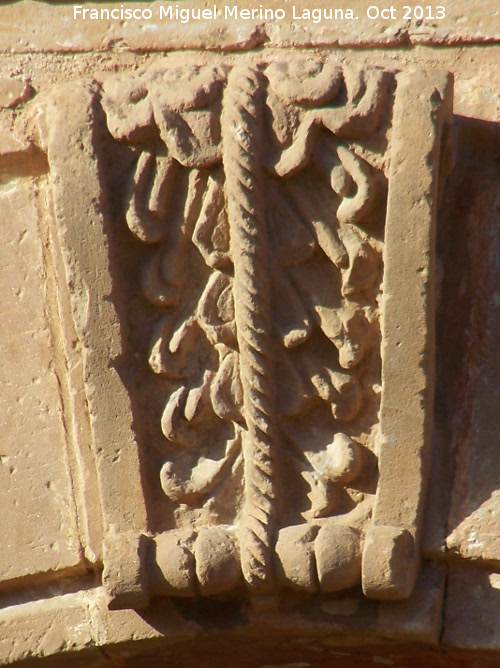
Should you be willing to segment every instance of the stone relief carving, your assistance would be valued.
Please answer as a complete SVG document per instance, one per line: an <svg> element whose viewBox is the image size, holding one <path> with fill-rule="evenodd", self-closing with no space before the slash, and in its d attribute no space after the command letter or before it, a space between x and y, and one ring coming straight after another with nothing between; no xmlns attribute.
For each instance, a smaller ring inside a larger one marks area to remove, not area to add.
<svg viewBox="0 0 500 668"><path fill-rule="evenodd" d="M380 385L379 304L382 263L384 199L387 186L382 156L365 143L389 123L392 75L378 69L358 70L332 62L276 62L262 68L244 64L230 68L205 66L148 71L103 94L103 105L111 135L136 147L137 158L127 194L126 222L138 240L157 247L150 264L144 267L142 289L146 300L158 307L158 323L151 335L150 369L172 380L160 427L169 444L160 476L164 493L176 503L197 506L209 504L223 478L235 478L234 524L174 529L162 538L164 559L173 559L175 545L184 566L190 560L189 574L172 563L176 581L164 585L174 593L195 593L195 578L202 592L214 593L234 586L242 577L255 593L270 591L277 579L297 589L333 591L359 584L361 556L360 535L370 514L377 476L374 436ZM216 553L217 569L210 563L202 573L204 552L209 563ZM305 567L296 570L297 553Z"/></svg>
<svg viewBox="0 0 500 668"><path fill-rule="evenodd" d="M442 137L451 113L450 77L438 72L399 73L303 57L258 62L244 57L200 66L160 64L107 78L101 86L80 86L81 114L72 121L64 88L48 102L42 133L54 179L55 212L70 274L82 273L82 295L89 289L91 310L73 295L75 326L87 352L85 364L106 532L103 581L113 607L142 607L155 595L189 596L218 594L244 585L261 604L282 586L303 592L335 592L361 585L366 597L402 599L410 595L417 573L430 437L433 388L433 235ZM95 208L94 237L114 225L138 249L128 257L139 263L140 300L147 306L148 370L140 390L152 398L149 436L161 450L161 462L139 472L142 442L134 443L133 411L111 361L119 346L110 288L89 277L105 270L106 239L93 242L101 248L98 268L89 255L72 194L80 181L86 184L81 197ZM130 159L124 169L128 183L116 196L123 214L98 209L106 151L119 153L121 144ZM168 515L159 528L147 520L140 494L156 475ZM82 145L82 171L65 170L61 134L53 130L64 123L70 140ZM114 333L92 353L92 342L102 328L111 326ZM104 114L108 135L104 152L95 115ZM115 408L102 412L110 398L105 387L113 389ZM135 510L122 508L130 493Z"/></svg>

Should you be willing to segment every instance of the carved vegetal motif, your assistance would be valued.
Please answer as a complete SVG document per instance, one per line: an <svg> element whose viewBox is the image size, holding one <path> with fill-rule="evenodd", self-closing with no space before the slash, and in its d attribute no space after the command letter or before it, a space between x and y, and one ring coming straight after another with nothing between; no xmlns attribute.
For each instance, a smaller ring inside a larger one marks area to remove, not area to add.
<svg viewBox="0 0 500 668"><path fill-rule="evenodd" d="M160 473L163 492L173 503L193 507L210 506L227 480L233 478L234 524L219 522L215 511L209 525L176 527L156 537L156 560L161 572L157 592L177 595L214 594L245 581L254 593L266 593L281 584L308 591L335 591L360 584L362 537L369 520L377 485L376 436L380 382L380 298L386 190L386 137L392 107L392 76L377 68L360 70L334 63L302 60L264 65L207 66L149 70L105 87L103 105L111 135L133 147L136 157L126 197L126 222L134 236L155 249L142 272L142 292L158 310L157 324L151 335L149 362L152 371L169 381L159 425L165 439L165 460Z"/></svg>

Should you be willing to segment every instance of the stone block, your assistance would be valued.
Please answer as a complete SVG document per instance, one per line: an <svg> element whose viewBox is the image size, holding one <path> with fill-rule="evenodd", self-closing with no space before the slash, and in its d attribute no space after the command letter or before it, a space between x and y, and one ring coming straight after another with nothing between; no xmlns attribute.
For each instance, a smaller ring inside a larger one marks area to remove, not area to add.
<svg viewBox="0 0 500 668"><path fill-rule="evenodd" d="M137 608L146 607L149 602L148 579L145 569L148 562L147 555L149 544L147 537L142 534L129 533L116 535L108 534L104 547L104 555L105 567L103 573L103 583L110 597L109 605L110 609Z"/></svg>
<svg viewBox="0 0 500 668"><path fill-rule="evenodd" d="M500 575L496 572L486 569L478 568L471 564L451 566L447 596L447 600L443 642L448 645L465 649L482 649L499 651L500 647Z"/></svg>
<svg viewBox="0 0 500 668"><path fill-rule="evenodd" d="M439 155L450 121L451 79L445 73L415 70L396 75L392 70L343 64L328 56L312 61L298 55L288 61L276 58L257 65L248 57L197 64L168 60L139 70L106 76L102 82L59 85L33 105L42 149L47 152L54 221L68 284L73 326L84 356L83 376L96 457L106 538L104 581L115 607L147 605L150 595L171 593L214 595L245 583L249 593L261 602L278 591L275 544L281 532L305 531L316 537L306 548L322 592L340 591L358 585L363 572L364 592L372 598L407 598L415 580L427 477L433 397L434 229L439 183ZM128 536L156 535L156 565ZM171 572L164 546L170 544L178 562L178 576ZM282 553L281 585L289 581L291 561ZM182 533L191 529L197 538L179 542Z"/></svg>
<svg viewBox="0 0 500 668"><path fill-rule="evenodd" d="M0 261L3 285L0 294L0 354L4 361L0 369L0 471L3 511L0 521L0 569L1 573L0 590L17 586L24 578L27 585L35 579L50 578L52 573L81 569L81 543L69 465L68 438L62 418L62 401L59 390L59 351L55 349L53 313L45 263L45 239L40 227L35 184L29 179L16 178L0 187Z"/></svg>
<svg viewBox="0 0 500 668"><path fill-rule="evenodd" d="M0 6L0 218L0 258L9 278L1 296L0 348L7 363L0 395L6 514L0 525L3 538L0 662L57 665L221 665L261 666L386 665L496 665L486 650L497 650L495 598L498 565L498 477L495 465L495 292L478 300L491 306L481 379L467 387L459 412L474 394L473 438L460 437L450 522L446 515L454 449L448 443L442 402L457 394L434 395L434 361L449 382L434 341L436 296L450 295L435 251L436 219L445 177L453 165L453 128L465 123L452 115L452 75L458 75L455 113L497 121L500 72L490 55L496 49L471 46L497 40L498 8L473 2L446 7L443 20L403 16L403 2L394 2L395 19L368 17L362 1L350 4L357 16L329 20L318 6L318 23L304 2L283 10L301 15L291 21L218 15L200 22L74 18L74 5L23 1ZM494 187L467 218L494 226ZM492 140L485 166L477 156L470 171L497 178ZM82 3L82 10L124 10L136 5L124 3ZM141 10L159 13L162 3L141 2ZM457 244L438 249L449 263ZM181 10L195 13L201 2L188 0ZM438 412L439 437L433 435L433 410ZM448 45L457 41L470 44L465 51ZM476 274L495 282L487 267ZM447 560L453 572L446 590Z"/></svg>
<svg viewBox="0 0 500 668"><path fill-rule="evenodd" d="M275 47L376 47L419 45L448 46L463 43L491 43L498 39L500 32L500 17L496 3L476 0L462 0L442 5L421 5L422 11L402 0L394 0L386 6L371 5L361 0L339 0L332 6L313 7L304 0L298 0L292 5L280 1L261 7L247 0L237 5L214 4L206 5L200 0L188 0L170 13L168 2L105 2L62 5L55 12L52 3L38 3L33 0L24 0L19 3L8 3L0 8L0 20L6 28L0 32L0 49L5 52L24 53L60 51L70 53L110 49L117 44L135 51L159 51L179 49L222 50L248 50L264 45ZM140 10L134 17L126 16L125 9ZM208 12L205 18L198 13L204 9Z"/></svg>

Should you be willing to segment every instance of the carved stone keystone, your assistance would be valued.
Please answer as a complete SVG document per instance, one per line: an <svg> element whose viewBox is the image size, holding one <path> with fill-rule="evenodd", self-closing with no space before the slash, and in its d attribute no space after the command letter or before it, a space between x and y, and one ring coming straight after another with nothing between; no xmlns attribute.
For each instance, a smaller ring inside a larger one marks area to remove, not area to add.
<svg viewBox="0 0 500 668"><path fill-rule="evenodd" d="M432 426L434 330L434 226L440 176L440 150L451 120L451 83L448 75L433 71L393 72L295 54L289 59L257 60L244 56L198 66L157 63L140 71L109 75L102 82L61 87L45 100L38 115L42 147L48 153L55 219L71 291L73 320L84 362L83 375L96 455L105 530L104 582L112 608L146 606L151 596L209 596L244 587L261 602L282 587L309 592L336 592L361 585L369 598L402 599L410 595L417 575Z"/></svg>

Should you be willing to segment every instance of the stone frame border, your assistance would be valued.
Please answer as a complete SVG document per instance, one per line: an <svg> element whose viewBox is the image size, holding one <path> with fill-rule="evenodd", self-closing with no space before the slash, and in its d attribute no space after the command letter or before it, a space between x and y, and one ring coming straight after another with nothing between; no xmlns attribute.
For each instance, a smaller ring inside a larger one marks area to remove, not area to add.
<svg viewBox="0 0 500 668"><path fill-rule="evenodd" d="M432 424L434 372L434 229L438 198L439 172L443 128L451 119L452 87L450 75L436 71L416 70L399 74L394 113L386 231L382 335L383 385L381 415L380 477L373 523L367 534L362 563L363 590L366 596L377 599L408 599L417 578ZM72 309L76 330L85 351L85 381L95 447L104 525L104 582L113 608L142 608L150 602L147 521L141 481L138 449L131 421L124 424L120 416L131 415L129 399L111 360L120 355L120 326L114 306L106 237L107 214L93 141L96 132L93 102L95 91L91 84L69 83L56 87L45 106L46 116L42 129L51 171L58 177L53 181L55 214L62 243L68 281L72 286ZM68 141L80 144L81 161L67 165ZM83 227L77 199L86 203L87 226ZM120 460L114 458L114 443L120 443ZM73 113L75 103L78 98L79 115Z"/></svg>

